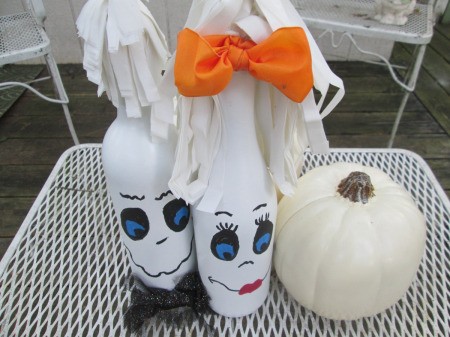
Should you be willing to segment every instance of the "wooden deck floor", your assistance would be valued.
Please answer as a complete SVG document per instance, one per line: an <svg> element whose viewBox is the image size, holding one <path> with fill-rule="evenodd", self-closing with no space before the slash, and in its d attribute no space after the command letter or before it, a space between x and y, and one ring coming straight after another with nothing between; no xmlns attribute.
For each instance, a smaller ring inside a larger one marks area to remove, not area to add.
<svg viewBox="0 0 450 337"><path fill-rule="evenodd" d="M0 257L4 253L57 160L64 150L73 145L60 106L48 103L26 92L0 120ZM442 25L437 27L433 41L427 51L425 62L415 94L410 97L394 146L414 151L426 159L448 195L450 190L450 40L450 25ZM332 147L386 147L391 128L402 94L401 90L388 76L387 70L378 66L356 62L337 62L331 64L334 71L343 78L346 88L346 96L334 112L325 119L325 126ZM60 67L64 83L71 102L70 107L77 132L82 143L101 142L106 130L115 117L115 110L105 96L97 98L95 85L88 82L81 65L65 65ZM412 52L407 46L397 45L394 51L394 57L402 59ZM50 83L41 83L40 87L49 94L52 90Z"/></svg>

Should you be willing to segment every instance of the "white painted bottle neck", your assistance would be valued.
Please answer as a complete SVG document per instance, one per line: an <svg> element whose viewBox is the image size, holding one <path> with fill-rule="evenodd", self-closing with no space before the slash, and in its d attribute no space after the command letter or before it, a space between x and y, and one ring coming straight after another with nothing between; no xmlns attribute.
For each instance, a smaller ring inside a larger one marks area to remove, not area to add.
<svg viewBox="0 0 450 337"><path fill-rule="evenodd" d="M257 137L255 121L255 97L256 81L246 72L235 72L231 81L225 89L218 96L222 111L222 134L221 145L219 151L226 151L227 157L234 156L246 156L250 152L255 152L260 153Z"/></svg>

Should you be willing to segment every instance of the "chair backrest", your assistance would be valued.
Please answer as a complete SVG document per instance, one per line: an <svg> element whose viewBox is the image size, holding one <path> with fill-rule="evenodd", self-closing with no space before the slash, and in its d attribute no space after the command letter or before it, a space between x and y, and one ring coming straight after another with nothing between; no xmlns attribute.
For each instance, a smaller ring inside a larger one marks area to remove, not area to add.
<svg viewBox="0 0 450 337"><path fill-rule="evenodd" d="M29 11L33 12L34 16L35 16L39 23L43 24L46 18L46 12L42 0L22 0L23 5L26 10Z"/></svg>
<svg viewBox="0 0 450 337"><path fill-rule="evenodd" d="M439 2L438 0L427 0L429 1L424 1L429 4L428 5L432 6L433 12L433 18L434 22L436 22L438 18L439 13L436 12L437 8L437 6Z"/></svg>

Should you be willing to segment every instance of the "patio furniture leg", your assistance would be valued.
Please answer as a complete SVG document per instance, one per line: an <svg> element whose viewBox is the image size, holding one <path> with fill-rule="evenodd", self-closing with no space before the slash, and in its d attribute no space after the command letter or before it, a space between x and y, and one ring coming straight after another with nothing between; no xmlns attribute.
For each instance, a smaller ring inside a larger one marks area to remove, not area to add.
<svg viewBox="0 0 450 337"><path fill-rule="evenodd" d="M420 45L420 46L415 53L415 61L412 70L409 75L409 79L405 79L405 83L407 80L407 85L408 89L406 89L399 108L397 112L396 118L392 129L389 141L387 147L390 148L393 146L394 141L398 128L401 119L409 97L410 95L415 89L416 84L419 72L422 65L423 60L427 45Z"/></svg>
<svg viewBox="0 0 450 337"><path fill-rule="evenodd" d="M65 90L58 70L57 65L53 57L48 53L45 58L48 68L53 80L56 92L61 102L68 127L72 137L75 144L76 145L80 144L73 124L68 106L68 102L69 102L67 94Z"/></svg>

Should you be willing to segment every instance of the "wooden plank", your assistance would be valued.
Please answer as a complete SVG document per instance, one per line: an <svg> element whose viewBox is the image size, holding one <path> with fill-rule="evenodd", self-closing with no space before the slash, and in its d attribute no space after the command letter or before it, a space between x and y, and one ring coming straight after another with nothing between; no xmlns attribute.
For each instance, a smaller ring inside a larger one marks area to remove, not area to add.
<svg viewBox="0 0 450 337"><path fill-rule="evenodd" d="M411 150L426 159L443 159L450 160L450 138L446 135L398 135L395 140L393 147ZM385 148L388 142L389 136L388 134L356 135L329 135L328 138L330 143L330 147L339 148Z"/></svg>
<svg viewBox="0 0 450 337"><path fill-rule="evenodd" d="M401 93L359 93L347 92L342 100L335 109L335 111L370 112L397 111L400 105L403 94ZM413 95L411 95L405 109L407 111L427 111L418 99Z"/></svg>
<svg viewBox="0 0 450 337"><path fill-rule="evenodd" d="M418 134L413 136L408 136L400 135L396 140L394 146L401 148L408 149L415 152L427 160L430 159L443 159L450 160L450 138L446 135L426 135Z"/></svg>
<svg viewBox="0 0 450 337"><path fill-rule="evenodd" d="M50 165L0 165L0 177L2 178L0 181L0 197L36 197L44 184L54 165L54 164Z"/></svg>
<svg viewBox="0 0 450 337"><path fill-rule="evenodd" d="M0 140L4 140L9 137L29 137L57 138L62 137L70 139L71 138L63 112L62 107L56 104L52 104L33 96L34 97L22 97L3 117L0 126ZM116 117L116 110L106 98L97 98L96 96L79 94L74 96L69 106L75 129L79 136L81 142L102 142L106 130ZM71 139L69 145L73 145Z"/></svg>
<svg viewBox="0 0 450 337"><path fill-rule="evenodd" d="M44 115L37 117L23 114L11 113L4 117L0 125L0 133L2 137L7 138L70 138L69 130L66 124L65 116L61 113L52 115ZM91 137L103 139L106 131L114 119L108 115L106 119L104 114L91 113L93 114L76 114L72 117L75 129L79 138Z"/></svg>
<svg viewBox="0 0 450 337"><path fill-rule="evenodd" d="M104 115L113 119L116 115L116 109L105 96L100 97L100 98L95 95L81 93L76 95L69 94L69 109L73 118L75 119L77 115L96 114ZM58 104L49 103L33 95L34 96L25 96L15 103L11 109L6 114L20 114L33 116L52 115L63 114L62 107Z"/></svg>
<svg viewBox="0 0 450 337"><path fill-rule="evenodd" d="M81 64L60 64L58 66L63 84L65 88L66 92L72 94L81 92L96 95L97 91L97 85L87 80L87 76ZM47 95L53 95L54 91L53 82L49 80L34 83L33 85L36 89ZM45 69L40 76L48 76L48 71ZM33 94L27 91L26 96Z"/></svg>
<svg viewBox="0 0 450 337"><path fill-rule="evenodd" d="M394 143L394 148L398 148L407 149L416 153L425 159L435 175L440 184L449 197L450 189L450 138L446 135L426 135L420 134L415 136L398 134ZM328 138L331 147L336 148L385 148L390 135L380 134L359 135L349 134L351 135L341 134L335 135L329 134Z"/></svg>
<svg viewBox="0 0 450 337"><path fill-rule="evenodd" d="M362 62L353 62L333 61L328 63L331 70L341 77L347 78L354 77L359 78L363 77L368 74L373 74L381 78L389 76L389 71L384 67L374 64Z"/></svg>
<svg viewBox="0 0 450 337"><path fill-rule="evenodd" d="M357 114L353 112L341 112L337 111L332 113L323 120L327 135L335 135L344 134L348 135L357 134L390 134L396 116L396 112L361 112ZM401 120L398 130L398 135L433 134L443 134L444 130L440 126L429 114L422 112L405 112Z"/></svg>
<svg viewBox="0 0 450 337"><path fill-rule="evenodd" d="M433 38L430 44L430 48L434 49L435 52L447 62L450 62L450 39L447 35L447 37L438 30L435 30Z"/></svg>
<svg viewBox="0 0 450 337"><path fill-rule="evenodd" d="M0 198L0 237L13 237L16 233L27 214L33 203L36 198L30 197L15 197L13 198Z"/></svg>
<svg viewBox="0 0 450 337"><path fill-rule="evenodd" d="M79 76L72 77L62 76L62 81L67 94L70 96L82 93L97 96L98 89L96 84L88 81L79 75ZM37 82L32 86L43 94L54 98L54 88L50 79L45 81ZM24 96L30 96L35 95L31 92L27 91Z"/></svg>
<svg viewBox="0 0 450 337"><path fill-rule="evenodd" d="M9 64L0 66L0 82L17 82L26 83L36 78L37 75L41 72L44 67L43 65L28 65L20 66L12 64ZM25 92L25 88L20 86L15 86L8 89L3 88L0 91L0 117L9 110L9 109L20 96Z"/></svg>
<svg viewBox="0 0 450 337"><path fill-rule="evenodd" d="M449 111L450 103L450 97L441 91L432 91L425 87L424 89L422 85L417 88L416 92L425 106L429 109L430 112L446 132L450 136L450 115Z"/></svg>
<svg viewBox="0 0 450 337"><path fill-rule="evenodd" d="M367 73L364 77L344 77L342 78L346 92L349 93L396 93L400 92L400 88L391 78L387 76L383 77L378 77L371 73ZM337 91L333 88L330 88L330 93Z"/></svg>
<svg viewBox="0 0 450 337"><path fill-rule="evenodd" d="M83 119L87 115L95 114L101 116L110 121L114 120L117 114L117 110L108 99L105 95L98 97L96 95L84 94L80 93L75 95L75 94L70 96L70 101L69 106L72 115L75 119L78 116Z"/></svg>
<svg viewBox="0 0 450 337"><path fill-rule="evenodd" d="M437 30L440 34L444 35L446 38L450 39L450 23L446 23L448 24L439 24L434 27L435 31Z"/></svg>
<svg viewBox="0 0 450 337"><path fill-rule="evenodd" d="M0 238L0 259L2 259L8 248L12 241L12 238Z"/></svg>
<svg viewBox="0 0 450 337"><path fill-rule="evenodd" d="M428 111L436 120L446 132L450 136L450 116L448 107L450 106L450 97L446 91L442 87L428 71L426 68L420 72L415 93L418 98L424 105ZM394 52L396 59L404 59L407 55L407 49L402 46L397 46ZM450 73L447 73L446 75L449 81L450 79Z"/></svg>
<svg viewBox="0 0 450 337"><path fill-rule="evenodd" d="M429 74L447 93L450 96L450 63L442 58L433 48L427 48L424 58L422 66ZM407 53L412 54L414 50L412 45L406 45L405 43L404 48L409 52Z"/></svg>
<svg viewBox="0 0 450 337"><path fill-rule="evenodd" d="M1 165L53 165L64 151L73 145L72 140L68 138L51 139L49 138L29 138L25 139L19 138L11 138L1 143L0 150Z"/></svg>
<svg viewBox="0 0 450 337"><path fill-rule="evenodd" d="M428 161L427 159L427 164L429 165L437 179L440 183L442 187L447 194L447 195L450 199L450 160L429 159Z"/></svg>
<svg viewBox="0 0 450 337"><path fill-rule="evenodd" d="M397 65L406 67L410 66L412 61L413 61L411 57L412 50L407 46L409 45L397 43L394 47L392 55L392 62ZM424 74L429 76L422 63L422 67L419 71L419 75L416 86L423 80L421 78ZM444 90L437 82L433 82L433 90ZM398 72L401 78L405 75L406 69L399 69Z"/></svg>

